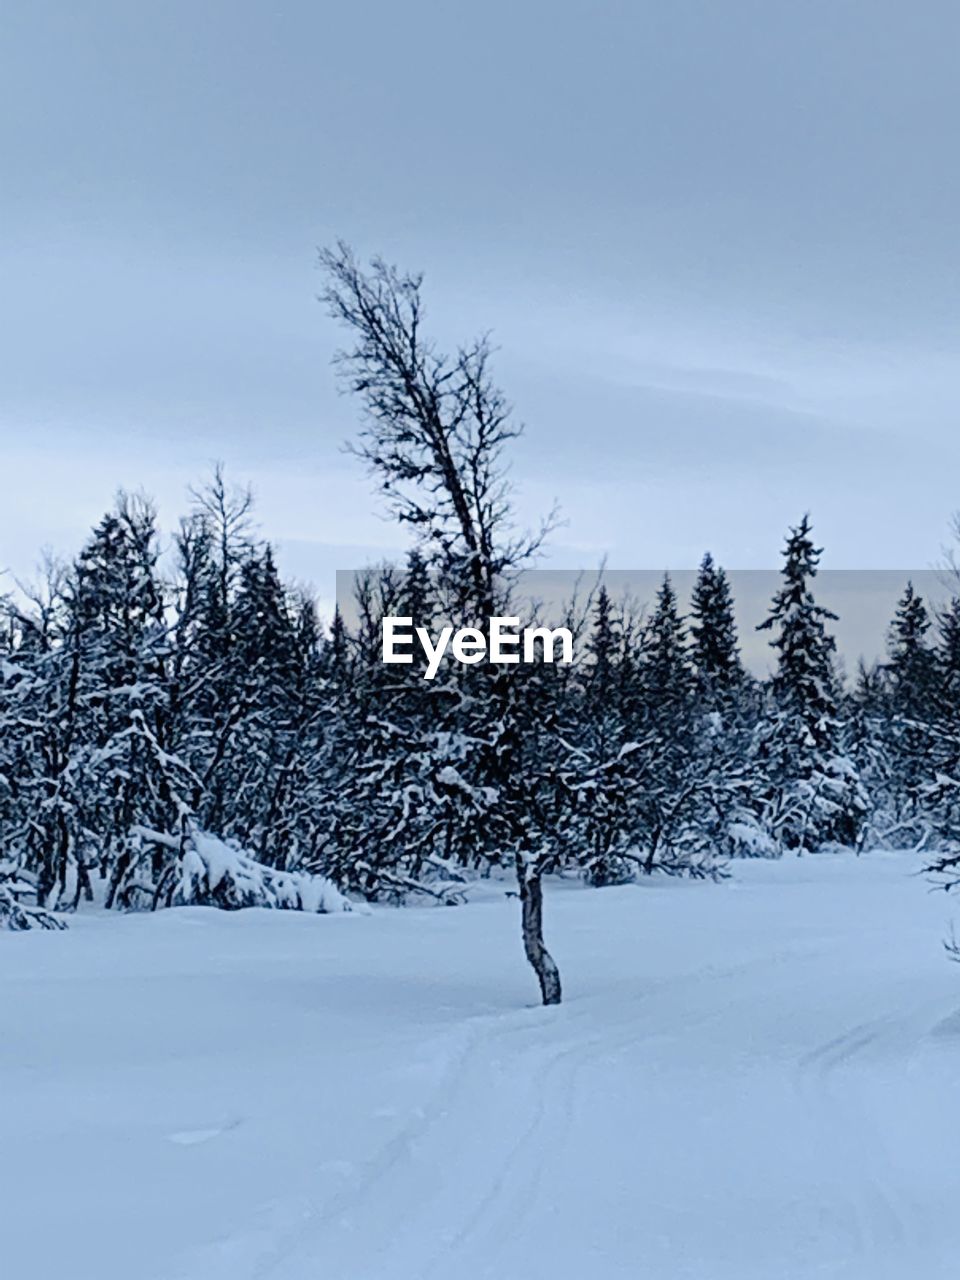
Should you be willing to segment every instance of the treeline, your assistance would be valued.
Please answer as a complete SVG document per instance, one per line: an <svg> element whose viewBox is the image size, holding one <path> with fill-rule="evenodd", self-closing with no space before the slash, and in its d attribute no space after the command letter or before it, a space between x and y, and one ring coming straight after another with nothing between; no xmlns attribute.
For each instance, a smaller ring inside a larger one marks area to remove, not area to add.
<svg viewBox="0 0 960 1280"><path fill-rule="evenodd" d="M422 680L422 668L381 663L381 617L390 614L468 626L511 613L512 584L550 526L527 538L516 533L503 452L519 431L489 373L489 349L482 339L447 357L424 339L420 282L376 260L366 274L342 245L323 255L329 310L354 339L338 360L343 382L359 398L364 422L356 444L394 515L417 536L404 569L372 571L360 581L350 626L339 613L323 628L310 596L281 582L271 547L254 533L249 494L231 491L220 471L194 497L169 549L162 549L151 503L128 494L99 522L74 564L50 567L40 590L4 600L0 633L0 917L16 927L59 924L62 911L94 898L121 910L190 902L338 909L345 894L398 901L413 893L454 900L471 877L502 866L517 874L525 948L547 1003L560 999L560 980L542 939L542 878L560 870L601 885L652 872L714 876L728 857L910 843L937 851L937 868L949 879L955 862L960 766L960 603L934 621L909 586L890 628L889 657L845 689L838 675L830 615L813 592L820 554L805 518L786 538L782 581L764 622L776 660L772 678L758 682L741 662L729 581L709 555L703 560L686 617L667 577L646 615L599 588L563 619L579 634L574 665L444 665L435 680Z"/></svg>
<svg viewBox="0 0 960 1280"><path fill-rule="evenodd" d="M549 864L603 884L657 871L711 876L725 857L880 844L950 849L960 766L960 601L950 606L935 625L909 584L890 627L888 661L860 671L855 687L845 692L836 671L829 613L816 603L813 588L819 557L806 519L787 538L782 582L765 621L777 659L772 679L756 681L742 664L728 579L709 554L702 561L686 618L667 576L648 615L612 599L603 585L564 617L579 637L577 663L484 669L446 661L434 681L423 680L423 662L389 667L381 662L381 618L400 613L431 629L456 605L416 550L402 571L381 568L360 578L352 627L337 613L325 631L310 596L281 582L271 546L253 535L249 493L230 491L219 471L180 524L166 569L153 508L145 498L122 495L70 567L52 567L32 601L6 599L0 648L0 841L7 872L48 908L70 908L99 891L108 907L149 907L190 900L234 905L229 871L211 888L202 875L184 880L184 858L196 859L194 832L211 833L268 871L316 874L364 898L401 898L412 892L452 898L467 876L512 861L518 830ZM492 699L509 702L511 742L499 740ZM492 785L497 756L510 752L510 786Z"/></svg>

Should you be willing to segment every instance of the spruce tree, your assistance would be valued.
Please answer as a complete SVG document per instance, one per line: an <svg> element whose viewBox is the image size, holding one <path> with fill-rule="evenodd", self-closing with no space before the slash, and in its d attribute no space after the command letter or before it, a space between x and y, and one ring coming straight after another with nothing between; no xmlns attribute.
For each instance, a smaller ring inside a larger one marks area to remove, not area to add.
<svg viewBox="0 0 960 1280"><path fill-rule="evenodd" d="M62 927L62 921L43 908L44 900L57 907L68 893L71 879L79 889L76 863L86 861L74 764L82 763L70 745L75 736L73 717L63 705L64 677L70 668L59 661L62 651L58 644L63 624L60 568L49 563L44 588L36 593L30 604L15 605L9 598L0 599L0 928Z"/></svg>
<svg viewBox="0 0 960 1280"><path fill-rule="evenodd" d="M918 839L924 823L920 790L929 779L937 749L934 721L937 711L939 683L936 656L928 641L931 622L923 601L909 582L898 605L888 633L888 658L884 673L886 700L884 723L890 778L890 836L895 834L897 844Z"/></svg>
<svg viewBox="0 0 960 1280"><path fill-rule="evenodd" d="M930 617L922 599L915 591L912 582L908 582L904 594L898 603L888 636L888 653L887 670L890 682L890 697L895 714L921 722L931 718L935 699L937 674L936 656L927 638L931 627Z"/></svg>
<svg viewBox="0 0 960 1280"><path fill-rule="evenodd" d="M630 859L633 831L632 808L636 785L630 759L637 745L632 741L631 707L637 705L631 685L631 667L625 657L628 629L621 611L615 610L605 585L601 585L594 605L585 647L586 660L575 689L579 692L571 767L575 791L580 861L587 881L599 886L632 877L636 867Z"/></svg>
<svg viewBox="0 0 960 1280"><path fill-rule="evenodd" d="M691 655L697 676L701 699L710 708L728 707L743 690L745 675L739 649L731 590L723 568L715 565L712 555L708 551L703 558L691 596Z"/></svg>
<svg viewBox="0 0 960 1280"><path fill-rule="evenodd" d="M704 818L712 792L709 760L699 749L696 683L684 621L670 576L665 575L657 594L655 608L640 638L639 671L643 694L640 745L630 758L636 784L634 828L644 873L656 870L695 874L710 873L714 855Z"/></svg>
<svg viewBox="0 0 960 1280"><path fill-rule="evenodd" d="M753 756L765 779L761 803L762 818L785 848L803 852L830 844L855 845L867 805L854 762L848 753L844 725L840 716L840 689L834 666L835 641L825 626L837 616L816 602L811 589L822 552L812 542L809 518L805 515L800 524L789 532L784 552L783 583L773 598L767 618L758 627L774 633L770 642L777 655L777 668L769 689L767 708L755 734Z"/></svg>
<svg viewBox="0 0 960 1280"><path fill-rule="evenodd" d="M938 697L941 715L949 719L960 714L960 597L953 597L939 615L937 621L937 640L935 652L938 680Z"/></svg>
<svg viewBox="0 0 960 1280"><path fill-rule="evenodd" d="M74 907L81 896L92 897L90 874L100 854L94 818L96 810L96 784L90 767L94 725L101 700L98 688L87 679L87 636L71 610L70 573L64 566L49 561L43 583L27 604L9 609L14 639L3 665L0 702L7 758L5 771L7 802L0 806L0 844L16 866L34 877L38 904L49 907Z"/></svg>
<svg viewBox="0 0 960 1280"><path fill-rule="evenodd" d="M759 713L757 684L746 672L740 652L732 592L726 574L708 551L704 556L691 595L691 654L696 675L698 740L697 751L703 756L705 777L709 779L711 801L703 817L718 852L734 856L768 855L772 850L770 839L757 821L753 803L758 783L750 758L750 744Z"/></svg>
<svg viewBox="0 0 960 1280"><path fill-rule="evenodd" d="M195 781L186 762L177 753L179 741L169 678L172 640L167 617L165 591L156 567L159 554L154 509L145 499L121 494L116 509L101 521L77 561L70 601L71 625L82 637L79 686L96 711L90 722L92 798L86 817L88 826L100 832L99 872L108 880L107 905L148 905L152 891L164 873L165 856L153 837L177 841L190 811Z"/></svg>
<svg viewBox="0 0 960 1280"><path fill-rule="evenodd" d="M935 704L927 725L929 748L927 759L927 776L916 789L917 827L922 828L920 840L927 839L940 853L928 866L951 889L960 881L960 598L953 597L938 616L938 636L934 654L936 665L936 691Z"/></svg>

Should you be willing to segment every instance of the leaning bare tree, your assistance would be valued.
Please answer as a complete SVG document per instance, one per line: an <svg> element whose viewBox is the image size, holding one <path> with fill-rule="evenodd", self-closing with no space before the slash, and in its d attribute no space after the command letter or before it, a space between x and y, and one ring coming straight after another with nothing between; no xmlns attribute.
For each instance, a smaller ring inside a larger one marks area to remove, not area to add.
<svg viewBox="0 0 960 1280"><path fill-rule="evenodd" d="M332 316L350 331L353 343L335 359L343 385L360 399L364 421L353 451L370 466L395 518L415 532L422 556L444 586L452 603L469 622L506 612L512 574L535 554L550 526L549 520L533 535L517 533L504 453L507 446L522 433L505 399L490 377L490 344L485 336L447 356L423 334L422 276L403 274L377 257L365 271L343 242L320 253L327 284L321 296ZM538 977L544 1004L555 1004L562 998L559 972L544 944L542 929L542 876L551 864L550 842L539 838L524 789L517 784L518 755L523 746L515 668L492 667L484 674L488 744L483 782L499 797L492 831L504 832L517 870L525 952Z"/></svg>

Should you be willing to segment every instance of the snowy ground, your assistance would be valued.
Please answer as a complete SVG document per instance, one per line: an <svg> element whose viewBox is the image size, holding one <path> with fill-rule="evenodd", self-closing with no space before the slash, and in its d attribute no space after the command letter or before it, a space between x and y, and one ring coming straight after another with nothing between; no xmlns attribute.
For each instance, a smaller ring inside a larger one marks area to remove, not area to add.
<svg viewBox="0 0 960 1280"><path fill-rule="evenodd" d="M548 898L547 934L564 974L568 1002L554 1011L532 1007L533 980L520 955L516 901L333 917L182 909L151 916L78 919L68 934L0 935L0 1252L4 1274L20 1280L608 1280L954 1279L960 1264L960 971L941 951L953 903L928 892L910 857L877 855L745 864L722 886L670 883L595 891L561 888Z"/></svg>

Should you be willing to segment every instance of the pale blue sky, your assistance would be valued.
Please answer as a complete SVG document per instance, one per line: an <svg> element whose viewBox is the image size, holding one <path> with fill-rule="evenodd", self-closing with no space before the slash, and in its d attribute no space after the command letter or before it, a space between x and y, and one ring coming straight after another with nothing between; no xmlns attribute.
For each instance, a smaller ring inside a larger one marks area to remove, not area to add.
<svg viewBox="0 0 960 1280"><path fill-rule="evenodd" d="M332 573L396 545L393 528L376 515L365 479L339 449L355 418L335 392L328 360L338 338L316 301L315 246L339 236L425 273L435 330L446 341L490 327L500 345L499 376L529 429L514 466L527 515L559 498L569 522L554 540L553 564L689 567L707 546L734 568L775 564L785 526L809 508L832 567L920 567L936 562L960 497L958 167L960 9L954 3L828 0L643 0L585 3L256 3L0 2L0 564L27 574L42 542L72 552L119 484L153 491L169 524L212 458L257 490L264 530L279 541L285 568L332 594Z"/></svg>

